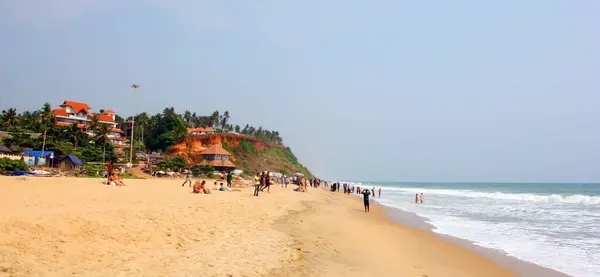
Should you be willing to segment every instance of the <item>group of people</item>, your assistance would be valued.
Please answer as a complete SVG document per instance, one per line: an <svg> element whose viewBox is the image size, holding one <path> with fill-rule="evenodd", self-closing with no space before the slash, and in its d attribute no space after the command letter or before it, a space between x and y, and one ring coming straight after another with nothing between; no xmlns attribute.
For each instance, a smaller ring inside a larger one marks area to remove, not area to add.
<svg viewBox="0 0 600 277"><path fill-rule="evenodd" d="M108 161L106 164L106 173L104 177L107 178L106 185L125 186L125 184L121 176L121 172L120 170L115 168L112 161Z"/></svg>
<svg viewBox="0 0 600 277"><path fill-rule="evenodd" d="M254 179L254 187L255 187L253 196L259 196L259 192L261 192L267 189L267 192L270 192L271 180L270 174L268 171L265 171L257 173Z"/></svg>
<svg viewBox="0 0 600 277"><path fill-rule="evenodd" d="M338 182L334 182L331 186L331 191L340 191L340 187L342 187L344 192L344 194L348 194L348 195L356 193L357 194L361 194L365 191L369 191L369 189L363 189L362 190L360 186L356 186L349 184L345 183L341 184ZM382 190L381 188L378 189L376 195L376 189L374 186L371 190L370 188L370 194L372 198L376 197L381 198Z"/></svg>
<svg viewBox="0 0 600 277"><path fill-rule="evenodd" d="M419 194L415 194L415 203L420 203L418 202L423 203L424 201L424 196L422 192L419 196Z"/></svg>
<svg viewBox="0 0 600 277"><path fill-rule="evenodd" d="M200 181L196 181L193 186L193 193L199 193L210 194L211 190L207 187L206 182L205 180ZM224 191L230 191L222 182L218 185L217 186L217 182L214 182L213 190Z"/></svg>

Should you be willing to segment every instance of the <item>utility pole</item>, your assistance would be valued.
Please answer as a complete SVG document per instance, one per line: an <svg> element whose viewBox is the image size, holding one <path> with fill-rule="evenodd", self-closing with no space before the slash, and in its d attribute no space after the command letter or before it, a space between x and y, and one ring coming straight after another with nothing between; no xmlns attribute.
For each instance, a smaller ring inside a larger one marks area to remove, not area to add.
<svg viewBox="0 0 600 277"><path fill-rule="evenodd" d="M130 150L130 157L129 162L131 166L132 169L133 165L133 159L134 139L134 133L135 113L135 105L136 89L140 87L141 86L135 83L131 85L131 88L133 88L133 114L131 122L131 131Z"/></svg>

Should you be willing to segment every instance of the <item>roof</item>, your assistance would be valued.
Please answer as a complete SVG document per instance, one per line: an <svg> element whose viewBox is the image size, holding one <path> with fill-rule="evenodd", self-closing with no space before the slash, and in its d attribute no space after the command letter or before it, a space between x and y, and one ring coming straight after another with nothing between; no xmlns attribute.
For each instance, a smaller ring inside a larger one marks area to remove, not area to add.
<svg viewBox="0 0 600 277"><path fill-rule="evenodd" d="M113 117L111 115L103 114L99 114L98 117L98 121L108 122L113 123L114 121Z"/></svg>
<svg viewBox="0 0 600 277"><path fill-rule="evenodd" d="M87 104L82 102L79 102L67 100L60 105L60 107L70 106L76 112L83 111L87 113L89 112L90 108L91 107Z"/></svg>
<svg viewBox="0 0 600 277"><path fill-rule="evenodd" d="M42 157L42 151L40 150L25 150L24 153L25 156L30 156L40 158L38 157ZM44 153L44 157L54 156L54 152L52 151L43 151Z"/></svg>
<svg viewBox="0 0 600 277"><path fill-rule="evenodd" d="M12 152L10 148L9 148L4 145L0 145L0 153L8 153Z"/></svg>
<svg viewBox="0 0 600 277"><path fill-rule="evenodd" d="M116 114L115 111L108 109L110 110L106 110L102 113L104 114L111 115Z"/></svg>
<svg viewBox="0 0 600 277"><path fill-rule="evenodd" d="M230 153L223 148L221 144L214 144L203 151L202 150L201 155L231 155Z"/></svg>
<svg viewBox="0 0 600 277"><path fill-rule="evenodd" d="M68 116L68 114L65 108L58 108L53 110L52 109L52 113L56 116Z"/></svg>
<svg viewBox="0 0 600 277"><path fill-rule="evenodd" d="M197 128L188 128L188 133L195 132L214 132L214 129L211 127L202 128L204 127L199 127Z"/></svg>
<svg viewBox="0 0 600 277"><path fill-rule="evenodd" d="M235 168L236 166L231 161L227 160L203 160L197 164L200 165L209 165L215 167L224 167Z"/></svg>
<svg viewBox="0 0 600 277"><path fill-rule="evenodd" d="M118 133L125 134L125 132L120 129L116 128L110 128L109 131Z"/></svg>
<svg viewBox="0 0 600 277"><path fill-rule="evenodd" d="M79 166L83 166L84 164L79 158L73 155L67 155L60 161L67 159L71 161L74 165Z"/></svg>
<svg viewBox="0 0 600 277"><path fill-rule="evenodd" d="M66 122L62 122L58 121L57 123L56 121L56 126L63 127L68 127L72 126L72 123ZM77 124L77 127L81 129L85 128L88 126L85 124Z"/></svg>

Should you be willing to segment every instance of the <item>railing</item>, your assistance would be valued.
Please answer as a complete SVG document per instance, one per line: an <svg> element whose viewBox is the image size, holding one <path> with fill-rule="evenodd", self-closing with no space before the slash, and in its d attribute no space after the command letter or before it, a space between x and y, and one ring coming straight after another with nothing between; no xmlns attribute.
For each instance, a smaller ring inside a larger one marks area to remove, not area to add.
<svg viewBox="0 0 600 277"><path fill-rule="evenodd" d="M13 160L20 160L22 156L18 155L4 154L0 154L0 158L7 158Z"/></svg>

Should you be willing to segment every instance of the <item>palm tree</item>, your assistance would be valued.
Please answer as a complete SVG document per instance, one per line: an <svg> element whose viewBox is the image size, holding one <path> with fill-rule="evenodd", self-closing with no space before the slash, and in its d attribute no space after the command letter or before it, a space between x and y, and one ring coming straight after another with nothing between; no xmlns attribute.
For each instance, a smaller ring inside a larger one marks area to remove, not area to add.
<svg viewBox="0 0 600 277"><path fill-rule="evenodd" d="M79 128L78 127L75 123L71 125L70 129L68 129L68 133L73 143L74 147L74 151L76 151L77 150L78 142L79 141L78 136L80 132Z"/></svg>
<svg viewBox="0 0 600 277"><path fill-rule="evenodd" d="M12 127L16 125L17 125L18 120L18 116L17 112L15 108L10 108L7 110L2 111L2 118L4 125L8 128Z"/></svg>
<svg viewBox="0 0 600 277"><path fill-rule="evenodd" d="M52 112L51 105L47 102L46 101L40 111L41 113L40 118L41 116L41 124L44 129L43 135L42 150L42 156L44 156L44 153L46 141L46 137L48 129L53 127L54 123L54 116Z"/></svg>
<svg viewBox="0 0 600 277"><path fill-rule="evenodd" d="M230 118L230 115L228 111L225 111L221 117L220 115L220 121L219 123L220 127L226 131L228 131L228 122Z"/></svg>
<svg viewBox="0 0 600 277"><path fill-rule="evenodd" d="M218 110L214 112L213 113L210 117L211 125L213 128L218 129L220 121L219 123L220 115L219 117L219 112Z"/></svg>
<svg viewBox="0 0 600 277"><path fill-rule="evenodd" d="M100 126L99 119L99 114L94 114L91 118L90 124L89 126L89 130L91 130L95 133Z"/></svg>
<svg viewBox="0 0 600 277"><path fill-rule="evenodd" d="M109 126L105 124L102 124L98 126L96 130L97 131L96 136L97 141L99 141L103 143L103 161L106 162L106 144L109 140L108 135L110 131L109 130Z"/></svg>
<svg viewBox="0 0 600 277"><path fill-rule="evenodd" d="M191 123L192 115L190 111L188 110L186 110L183 115L183 119L185 120L187 127L191 127Z"/></svg>
<svg viewBox="0 0 600 277"><path fill-rule="evenodd" d="M140 139L143 143L144 139L144 130L149 126L150 120L150 119L147 113L145 112L141 112L143 113L138 114L135 120L136 124L140 131Z"/></svg>

